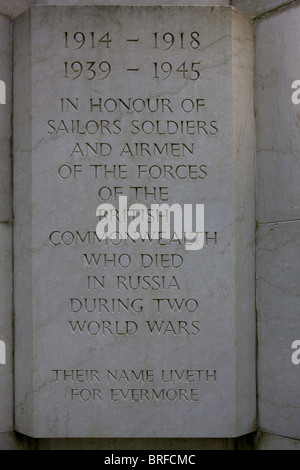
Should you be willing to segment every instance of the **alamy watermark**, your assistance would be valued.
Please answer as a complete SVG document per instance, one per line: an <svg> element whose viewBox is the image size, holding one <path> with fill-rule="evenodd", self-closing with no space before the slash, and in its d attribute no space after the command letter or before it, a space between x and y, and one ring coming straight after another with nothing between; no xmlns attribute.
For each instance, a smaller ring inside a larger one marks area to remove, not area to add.
<svg viewBox="0 0 300 470"><path fill-rule="evenodd" d="M135 203L128 207L127 202L127 196L120 196L118 209L113 204L103 203L97 207L96 214L100 219L96 227L96 231L97 235L100 240L108 238L113 239L125 239L129 237L135 240L140 238L143 240L152 239L173 239L182 240L186 250L201 250L204 244L204 204L184 204L182 205L175 203L170 206L166 203L162 204L152 204L150 209L143 204Z"/></svg>
<svg viewBox="0 0 300 470"><path fill-rule="evenodd" d="M296 105L300 104L300 80L295 80L292 84L291 88L297 90L292 93L291 99L294 105Z"/></svg>
<svg viewBox="0 0 300 470"><path fill-rule="evenodd" d="M300 363L300 340L296 340L292 343L291 347L292 349L296 349L296 351L294 351L291 357L291 360L294 365L299 365Z"/></svg>
<svg viewBox="0 0 300 470"><path fill-rule="evenodd" d="M4 81L0 80L0 104L6 104L6 85Z"/></svg>

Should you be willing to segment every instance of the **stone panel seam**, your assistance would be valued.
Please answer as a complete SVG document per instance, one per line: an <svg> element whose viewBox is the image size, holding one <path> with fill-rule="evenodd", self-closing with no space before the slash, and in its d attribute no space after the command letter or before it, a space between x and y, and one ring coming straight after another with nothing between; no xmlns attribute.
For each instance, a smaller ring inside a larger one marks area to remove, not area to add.
<svg viewBox="0 0 300 470"><path fill-rule="evenodd" d="M258 228L259 226L272 225L290 224L291 223L299 223L300 221L300 219L295 219L293 220L278 221L262 222L258 222L257 224Z"/></svg>
<svg viewBox="0 0 300 470"><path fill-rule="evenodd" d="M300 4L300 0L290 0L278 6L261 13L255 16L253 16L253 20L257 21L265 18L266 17L270 16L284 9L286 9L295 5Z"/></svg>

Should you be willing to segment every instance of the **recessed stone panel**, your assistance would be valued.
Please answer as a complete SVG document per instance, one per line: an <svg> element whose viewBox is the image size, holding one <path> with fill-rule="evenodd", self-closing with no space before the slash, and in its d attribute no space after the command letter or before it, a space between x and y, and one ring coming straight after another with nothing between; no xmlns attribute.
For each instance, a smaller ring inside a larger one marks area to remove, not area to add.
<svg viewBox="0 0 300 470"><path fill-rule="evenodd" d="M298 392L300 384L299 369L300 365L300 327L298 305L299 307L299 290L300 268L299 244L300 226L299 221L290 223L268 224L260 227L258 233L258 339L259 343L258 366L258 382L260 429L264 431L282 436L300 439L300 401Z"/></svg>
<svg viewBox="0 0 300 470"><path fill-rule="evenodd" d="M1 83L0 102L0 222L6 221L11 221L11 213L12 209L11 198L12 194L11 181L11 138L12 134L11 111L12 101L11 97L12 91L12 25L9 18L0 14L0 79Z"/></svg>
<svg viewBox="0 0 300 470"><path fill-rule="evenodd" d="M12 318L12 229L10 224L4 223L0 223L0 243L1 249L0 264L1 268L0 273L0 361L0 400L1 404L0 413L0 433L12 431L13 427L13 336L12 327L13 323Z"/></svg>
<svg viewBox="0 0 300 470"><path fill-rule="evenodd" d="M229 7L53 7L39 6L18 18L15 25L15 172L14 176L15 198L16 418L17 431L36 437L231 437L253 431L255 423L254 194L252 75L252 24L246 17ZM97 207L107 203L119 211L120 197L127 197L127 207L142 203L148 211L153 205L177 204L170 236L108 238L101 240L95 235L99 221ZM192 251L187 238L178 236L178 220L195 223L196 208L204 204L204 229L199 231L202 245ZM193 218L181 217L193 208Z"/></svg>
<svg viewBox="0 0 300 470"><path fill-rule="evenodd" d="M300 216L300 190L299 186L300 170L299 160L300 148L299 126L300 104L293 103L292 96L298 90L292 88L293 83L299 79L300 75L299 63L295 58L298 54L298 46L300 39L299 20L300 6L295 4L293 8L282 9L272 16L263 18L258 22L256 32L256 69L257 73L256 82L257 148L257 168L258 222L269 222L298 220Z"/></svg>
<svg viewBox="0 0 300 470"><path fill-rule="evenodd" d="M230 0L160 0L160 6L213 6L228 5ZM119 4L125 6L157 6L157 0L120 0L119 2L115 0L88 0L84 2L87 5L114 5L114 6ZM36 0L35 4L48 5L78 5L78 2L75 0Z"/></svg>

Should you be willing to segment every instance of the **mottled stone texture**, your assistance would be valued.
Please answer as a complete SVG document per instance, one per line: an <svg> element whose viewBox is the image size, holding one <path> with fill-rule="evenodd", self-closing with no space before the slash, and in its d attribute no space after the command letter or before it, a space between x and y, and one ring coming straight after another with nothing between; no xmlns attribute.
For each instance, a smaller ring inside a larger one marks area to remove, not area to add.
<svg viewBox="0 0 300 470"><path fill-rule="evenodd" d="M300 446L300 440L292 439L265 433L258 431L258 432L242 437L236 440L236 444L235 449L238 450L295 450L299 450Z"/></svg>
<svg viewBox="0 0 300 470"><path fill-rule="evenodd" d="M145 6L149 5L158 6L170 6L174 5L183 6L204 6L229 5L229 0L160 0L159 3L155 0L126 0L122 1L114 0L88 0L84 1L84 5L120 5ZM79 4L77 0L35 0L35 4L46 5L77 5Z"/></svg>
<svg viewBox="0 0 300 470"><path fill-rule="evenodd" d="M254 215L254 171L252 75L253 71L252 26L248 18L229 7L156 7L40 7L34 8L15 22L15 107L14 125L19 131L15 136L15 202L16 428L20 432L37 437L234 437L255 430ZM152 203L153 199L133 196L131 188L138 181L147 188L164 183L169 192L169 203L205 203L205 225L211 237L217 231L219 241L208 242L203 251L189 252L182 246L165 248L163 244L128 244L122 251L109 241L108 248L85 240L74 244L67 234L63 244L57 240L58 232L95 230L100 186L121 186L131 202ZM175 160L182 162L204 162L208 173L201 183L191 179L155 182L153 177L137 176L137 157L123 153L124 144L174 142L174 132L149 131L150 123L137 135L132 123L153 122L165 126L166 119L181 123L183 131L176 132L176 143L196 143L192 156L164 155L161 161L151 155L154 162L175 165ZM114 149L106 164L125 162L129 170L126 180L90 176L90 165L105 161L102 155L77 155L78 143L94 145L95 141L109 143ZM170 106L158 111L105 111L89 107L90 98L148 98L165 98ZM109 80L88 68L78 80L78 62L89 65L100 56L88 45L95 27L97 32L110 30L111 48L100 42L101 60L111 61L112 71ZM73 305L71 298L135 299L142 300L143 312L112 307L92 313L84 312L78 300ZM172 389L171 397L181 389L190 391L197 381L200 393L199 400L136 400L140 389ZM174 265L147 268L138 261L145 253L183 255L184 266L179 269ZM166 276L166 286L134 288L116 284L116 276L122 274L127 283L130 275ZM86 255L131 255L133 261L131 267L104 265L96 267L88 265ZM199 307L193 312L157 304L155 299L172 298L197 298ZM189 327L181 332L150 333L148 323L154 321L183 322ZM115 371L154 371L154 382L143 379L111 378L106 370ZM69 179L58 173L60 165L82 164L82 175ZM61 370L100 371L93 379L63 377ZM201 383L190 374L189 378L169 377L170 370L180 374L188 369L208 372ZM83 123L92 120L118 121L96 133ZM206 99L205 109L184 110L182 103L186 100ZM102 321L121 324L124 332L95 331ZM177 39L173 48L162 42L162 36L171 26ZM138 332L131 337L123 328L124 320L137 322ZM105 286L85 284L90 275L105 276ZM87 43L80 48L73 32L85 30ZM170 274L177 276L180 293L167 287ZM184 53L178 42L183 25L188 24ZM153 69L163 59L173 66L172 76L163 68ZM80 119L79 128L67 133L61 118L69 125ZM191 124L187 132L185 121L198 122L202 125L196 134ZM65 100L62 107L61 98L78 99L78 110ZM125 44L133 33L141 42ZM153 47L154 31L158 31L159 46ZM72 327L77 320L82 322L84 332ZM189 73L176 70L184 60ZM93 390L100 391L103 397L88 398ZM200 30L201 47L196 40L194 32ZM137 390L129 401L126 397L132 388ZM112 397L111 388L123 389ZM83 325L93 321L90 332Z"/></svg>
<svg viewBox="0 0 300 470"><path fill-rule="evenodd" d="M11 124L12 60L12 35L11 22L9 18L0 14L0 80L4 81L6 88L6 104L0 104L0 331L1 351L1 362L5 360L6 364L0 363L0 434L13 430L13 358L12 354L13 346L12 325L13 321L12 314L12 228L11 224L12 218L12 206L11 199L12 195L11 176Z"/></svg>
<svg viewBox="0 0 300 470"><path fill-rule="evenodd" d="M260 429L267 432L294 438L300 438L300 399L299 392L300 382L299 365L293 365L291 358L294 351L291 347L294 341L300 339L299 306L300 280L300 222L261 225L258 232L258 318L259 322L258 331L258 375L259 415Z"/></svg>
<svg viewBox="0 0 300 470"><path fill-rule="evenodd" d="M34 440L23 435L19 434L15 432L8 432L4 433L0 433L0 450L36 450L37 448L37 442Z"/></svg>

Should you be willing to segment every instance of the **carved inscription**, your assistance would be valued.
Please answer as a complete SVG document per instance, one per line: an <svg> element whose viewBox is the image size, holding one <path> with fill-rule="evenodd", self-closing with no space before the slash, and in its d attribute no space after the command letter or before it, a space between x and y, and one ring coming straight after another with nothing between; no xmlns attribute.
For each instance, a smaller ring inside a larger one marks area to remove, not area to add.
<svg viewBox="0 0 300 470"><path fill-rule="evenodd" d="M209 207L203 248L194 267L193 255L185 252L185 239L178 239L173 229L167 239L161 231L156 238L150 235L137 239L133 236L99 239L95 230L97 220L94 214L98 203L116 204L121 196L127 196L131 204L138 202L148 205L152 203L205 203L206 192L210 189L210 180L215 171L216 156L205 150L212 140L219 142L225 124L215 111L215 102L202 84L208 65L202 50L209 46L200 30L150 30L144 35L130 33L125 27L117 34L100 27L95 29L75 29L61 30L58 40L62 58L59 71L63 84L75 84L68 94L61 94L49 109L49 115L44 124L45 137L54 142L65 142L55 170L56 185L71 193L76 205L84 195L84 188L90 187L94 196L85 206L90 212L88 218L51 227L47 236L47 244L62 257L71 256L74 269L80 273L79 280L61 302L63 306L62 319L64 334L78 341L84 338L102 349L110 339L125 338L128 349L135 348L135 337L163 344L175 339L201 342L206 335L204 319L208 314L203 298L205 290L190 288L187 278L198 270L203 256L208 256L218 249L222 238L217 222L209 220ZM204 384L211 386L217 382L217 373L212 362L208 364L195 359L193 367L201 366L199 370L172 369L168 370L150 369L132 370L67 369L67 364L52 370L57 384L65 383L70 401L93 402L100 405L108 400L116 404L123 402L143 403L148 401L194 403L200 400L200 388ZM126 59L121 62L114 56L120 46ZM138 80L137 93L126 85L132 80ZM169 93L165 83L171 83L175 90ZM156 83L163 87L155 92ZM184 93L176 93L183 85ZM109 86L116 81L119 86Z"/></svg>

